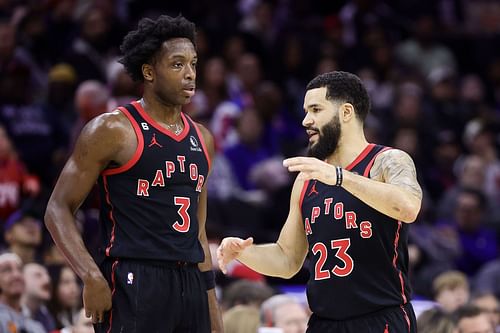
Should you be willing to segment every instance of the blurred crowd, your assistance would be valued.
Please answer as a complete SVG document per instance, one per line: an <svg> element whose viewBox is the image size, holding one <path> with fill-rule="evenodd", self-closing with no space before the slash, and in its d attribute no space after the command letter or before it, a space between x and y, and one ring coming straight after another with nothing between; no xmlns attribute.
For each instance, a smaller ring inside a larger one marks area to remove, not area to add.
<svg viewBox="0 0 500 333"><path fill-rule="evenodd" d="M423 332L444 332L483 317L498 324L500 288L500 2L493 0L384 1L380 0L196 0L158 3L147 0L0 0L0 208L1 246L5 253L0 256L0 327L4 327L15 318L30 332L93 332L81 309L81 284L53 244L42 223L45 206L58 175L84 125L94 117L142 96L141 85L132 81L118 62L121 39L143 17L182 14L197 24L198 73L196 95L184 111L211 130L215 139L216 155L208 184L209 196L207 232L214 251L223 236L253 236L257 242L275 241L287 214L293 176L282 167L283 158L305 154L308 140L302 127L304 89L308 81L320 73L336 70L353 72L363 80L372 100L371 114L365 124L368 141L401 149L413 156L425 199L420 215L410 230L410 270L419 322ZM226 332L246 332L240 322L254 323L248 332L277 325L285 332L304 332L308 313L304 297L291 298L286 286L305 284L309 275L304 269L290 280L267 278L234 262L227 276L217 275L218 292L224 304ZM77 224L88 247L94 255L97 249L99 196L93 191L77 213ZM285 329L281 315L297 314L290 325L298 330Z"/></svg>

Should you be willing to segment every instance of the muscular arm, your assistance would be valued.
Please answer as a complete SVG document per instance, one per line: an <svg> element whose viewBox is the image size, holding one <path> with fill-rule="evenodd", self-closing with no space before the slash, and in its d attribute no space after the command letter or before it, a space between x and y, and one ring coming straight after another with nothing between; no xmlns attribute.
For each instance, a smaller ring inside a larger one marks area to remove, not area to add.
<svg viewBox="0 0 500 333"><path fill-rule="evenodd" d="M297 179L294 184L291 196L289 214L276 243L259 245L251 245L241 252L236 258L245 265L260 273L265 275L286 278L291 278L299 271L302 266L306 256L308 248L308 244L302 221L302 217L299 204L301 191L303 186L303 182Z"/></svg>
<svg viewBox="0 0 500 333"><path fill-rule="evenodd" d="M204 250L205 260L201 263L198 266L201 272L212 270L212 263L210 250L206 233L207 201L207 192L206 183L207 179L200 194L199 199L197 216L199 225L199 240ZM215 292L215 289L207 290L212 331L222 332L222 319ZM213 160L214 152L214 147L213 138L207 129L200 125L198 125L202 134L208 150L210 159Z"/></svg>
<svg viewBox="0 0 500 333"><path fill-rule="evenodd" d="M102 276L96 264L87 250L80 234L76 227L74 214L93 187L100 173L104 169L117 153L118 149L118 143L123 142L124 124L124 116L116 112L97 117L84 127L77 142L73 153L62 171L48 203L45 215L45 223L55 243L80 278L97 294L97 289L104 287ZM101 305L97 305L98 309L102 310ZM90 305L90 310L95 309ZM94 318L95 322L99 318Z"/></svg>
<svg viewBox="0 0 500 333"><path fill-rule="evenodd" d="M348 191L370 206L384 214L401 221L408 223L415 221L421 206L422 195L422 191L416 179L416 172L414 164L410 156L401 150L391 149L380 154L376 159L370 172L371 179L366 178L344 170L344 178L342 186Z"/></svg>

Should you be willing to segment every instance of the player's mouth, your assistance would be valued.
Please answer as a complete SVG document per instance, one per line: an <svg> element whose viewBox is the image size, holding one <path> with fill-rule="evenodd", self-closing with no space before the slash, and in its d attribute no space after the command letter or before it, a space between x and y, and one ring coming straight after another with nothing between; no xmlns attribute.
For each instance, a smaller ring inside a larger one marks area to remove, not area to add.
<svg viewBox="0 0 500 333"><path fill-rule="evenodd" d="M315 130L307 130L306 132L309 137L309 140L310 142L314 140L319 136L319 132Z"/></svg>
<svg viewBox="0 0 500 333"><path fill-rule="evenodd" d="M194 96L195 92L195 85L193 84L189 84L191 85L184 85L183 87L183 91L190 97Z"/></svg>

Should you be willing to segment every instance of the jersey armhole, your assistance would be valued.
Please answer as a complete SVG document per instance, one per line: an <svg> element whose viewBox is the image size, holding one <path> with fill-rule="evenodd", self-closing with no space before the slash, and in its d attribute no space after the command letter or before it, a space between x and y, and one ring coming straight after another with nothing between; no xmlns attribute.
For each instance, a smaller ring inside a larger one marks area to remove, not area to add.
<svg viewBox="0 0 500 333"><path fill-rule="evenodd" d="M306 180L303 185L300 196L299 203L299 208L301 212L302 210L302 206L306 191L310 182L310 180Z"/></svg>
<svg viewBox="0 0 500 333"><path fill-rule="evenodd" d="M105 169L102 173L102 175L106 176L118 174L126 171L133 167L137 162L141 156L144 148L144 140L141 129L140 130L139 126L128 110L124 107L118 107L118 111L119 110L127 117L131 124L134 130L136 136L137 142L137 147L132 158L123 165L117 168Z"/></svg>
<svg viewBox="0 0 500 333"><path fill-rule="evenodd" d="M198 125L187 115L185 116L188 117L192 124L198 136L202 146L208 165L209 171L211 168L211 161L208 150L206 145L205 140Z"/></svg>
<svg viewBox="0 0 500 333"><path fill-rule="evenodd" d="M372 158L365 169L363 175L364 176L369 178L369 174L376 158L382 153L388 150L393 149L392 147L386 147L382 149L372 157Z"/></svg>

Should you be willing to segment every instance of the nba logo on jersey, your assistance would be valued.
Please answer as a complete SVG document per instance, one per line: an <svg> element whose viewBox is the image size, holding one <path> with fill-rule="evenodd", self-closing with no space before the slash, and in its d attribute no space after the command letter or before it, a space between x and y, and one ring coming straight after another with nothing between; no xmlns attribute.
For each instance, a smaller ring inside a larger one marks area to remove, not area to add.
<svg viewBox="0 0 500 333"><path fill-rule="evenodd" d="M196 151L200 152L202 151L197 140L194 136L190 136L190 141L191 145L190 150L192 151Z"/></svg>
<svg viewBox="0 0 500 333"><path fill-rule="evenodd" d="M133 283L134 278L134 274L132 272L128 272L127 279L127 284L132 285Z"/></svg>

